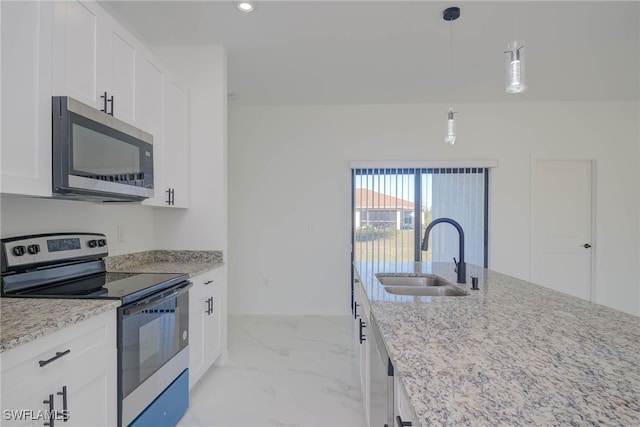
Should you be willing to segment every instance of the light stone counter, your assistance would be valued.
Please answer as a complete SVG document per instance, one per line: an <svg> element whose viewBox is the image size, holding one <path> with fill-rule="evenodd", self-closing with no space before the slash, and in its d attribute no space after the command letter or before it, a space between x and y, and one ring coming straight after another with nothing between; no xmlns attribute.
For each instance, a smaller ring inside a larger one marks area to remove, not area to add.
<svg viewBox="0 0 640 427"><path fill-rule="evenodd" d="M107 271L116 272L149 273L182 273L189 274L189 277L193 277L224 265L222 251L199 251L183 250L179 251L159 250L148 251L107 257L105 260Z"/></svg>
<svg viewBox="0 0 640 427"><path fill-rule="evenodd" d="M356 267L371 304L372 314L379 327L397 375L406 389L412 406L423 426L548 425L601 425L640 426L640 318L576 298L499 273L467 264L467 289L471 288L469 276L479 276L479 289L461 297L420 297L391 295L385 292L374 275L381 272L413 275L432 272L454 283L456 279L452 263L358 263Z"/></svg>
<svg viewBox="0 0 640 427"><path fill-rule="evenodd" d="M0 298L0 353L28 342L102 313L116 308L120 305L120 301L108 300L62 299L27 298Z"/></svg>

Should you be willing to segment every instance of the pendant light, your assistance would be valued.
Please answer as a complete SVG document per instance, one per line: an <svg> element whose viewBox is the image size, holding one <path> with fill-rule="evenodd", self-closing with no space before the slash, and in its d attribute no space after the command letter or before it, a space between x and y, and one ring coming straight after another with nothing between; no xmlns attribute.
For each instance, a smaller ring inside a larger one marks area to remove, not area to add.
<svg viewBox="0 0 640 427"><path fill-rule="evenodd" d="M443 11L443 19L450 22L450 49L449 56L450 54L449 63L449 86L450 98L452 98L452 79L453 69L452 65L453 51L452 22L460 17L460 8L456 7L449 7ZM456 138L456 130L454 114L456 114L451 106L450 106L447 113L447 124L445 142L450 145L454 145Z"/></svg>
<svg viewBox="0 0 640 427"><path fill-rule="evenodd" d="M510 94L522 93L527 90L525 70L524 52L521 50L525 47L520 41L514 41L508 44L508 50L504 52L508 54L505 74L506 82L505 91Z"/></svg>

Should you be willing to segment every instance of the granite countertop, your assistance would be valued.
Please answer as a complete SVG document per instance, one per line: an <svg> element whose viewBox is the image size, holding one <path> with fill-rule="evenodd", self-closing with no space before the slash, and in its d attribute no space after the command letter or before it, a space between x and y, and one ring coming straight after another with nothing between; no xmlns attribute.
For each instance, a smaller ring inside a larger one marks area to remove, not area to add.
<svg viewBox="0 0 640 427"><path fill-rule="evenodd" d="M153 273L185 273L192 277L202 274L224 265L222 251L200 251L182 250L178 251L162 250L154 250L123 255L111 256L105 259L107 271L114 272Z"/></svg>
<svg viewBox="0 0 640 427"><path fill-rule="evenodd" d="M0 311L1 315L0 328L0 353L31 341L102 313L117 308L121 301L105 300L61 299L29 298L0 298Z"/></svg>
<svg viewBox="0 0 640 427"><path fill-rule="evenodd" d="M401 275L436 274L455 284L456 279L451 263L357 263L356 267L371 304L371 312L380 330L397 375L407 391L412 406L423 426L440 425L640 425L640 318L576 298L499 273L467 264L467 277L478 276L480 291L471 291L470 284L460 285L470 294L462 297L429 297L397 296L386 293L376 278L375 273L392 273Z"/></svg>

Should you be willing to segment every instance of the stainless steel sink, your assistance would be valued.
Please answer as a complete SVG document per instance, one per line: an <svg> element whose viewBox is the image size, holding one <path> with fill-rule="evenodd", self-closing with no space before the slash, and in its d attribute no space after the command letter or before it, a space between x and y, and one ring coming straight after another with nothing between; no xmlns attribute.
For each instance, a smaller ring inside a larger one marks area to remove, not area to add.
<svg viewBox="0 0 640 427"><path fill-rule="evenodd" d="M412 286L431 287L450 286L449 282L446 281L438 276L433 275L415 276L396 276L377 274L377 278L383 286Z"/></svg>
<svg viewBox="0 0 640 427"><path fill-rule="evenodd" d="M423 296L464 296L469 295L465 292L452 286L426 286L422 287L414 286L385 286L384 288L386 292L393 294L400 295Z"/></svg>

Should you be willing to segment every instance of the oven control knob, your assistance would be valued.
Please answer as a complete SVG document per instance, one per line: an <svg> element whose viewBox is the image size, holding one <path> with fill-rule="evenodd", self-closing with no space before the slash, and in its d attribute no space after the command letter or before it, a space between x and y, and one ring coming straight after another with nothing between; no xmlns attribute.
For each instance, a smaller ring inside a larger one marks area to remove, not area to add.
<svg viewBox="0 0 640 427"><path fill-rule="evenodd" d="M106 243L106 239L99 239L97 242L99 247L101 247L105 246L107 242Z"/></svg>
<svg viewBox="0 0 640 427"><path fill-rule="evenodd" d="M27 249L29 254L34 255L40 252L40 245L36 244L32 244L27 247Z"/></svg>
<svg viewBox="0 0 640 427"><path fill-rule="evenodd" d="M89 247L91 248L95 248L98 244L97 240L90 240L87 242Z"/></svg>
<svg viewBox="0 0 640 427"><path fill-rule="evenodd" d="M13 247L12 251L15 256L23 256L26 252L26 247L21 245Z"/></svg>

